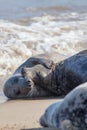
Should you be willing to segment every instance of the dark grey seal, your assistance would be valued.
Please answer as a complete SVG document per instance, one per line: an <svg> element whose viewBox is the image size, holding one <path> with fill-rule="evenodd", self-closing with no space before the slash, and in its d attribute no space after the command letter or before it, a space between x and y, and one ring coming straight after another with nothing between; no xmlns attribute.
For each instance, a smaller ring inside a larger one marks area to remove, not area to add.
<svg viewBox="0 0 87 130"><path fill-rule="evenodd" d="M46 90L45 90L39 86L38 87L36 82L40 83L39 82L39 78L37 78L36 79L38 80L35 80L35 75L37 77L38 73L41 74L42 74L43 77L47 75L49 72L50 74L52 67L53 69L54 63L55 62L60 62L58 61L62 60L66 58L66 56L57 54L58 53L45 53L47 54L42 54L37 56L31 57L27 60L21 65L20 65L9 79L8 78L4 85L4 90L3 88L4 93L7 97L12 99L19 98L41 97L48 95L53 95L52 93Z"/></svg>
<svg viewBox="0 0 87 130"><path fill-rule="evenodd" d="M8 79L4 86L4 92L7 97L12 98L16 98L23 97L21 98L28 97L40 97L53 95L56 96L64 96L78 85L87 81L87 50L85 50L71 57L64 60L59 63L55 64L50 60L42 58L31 58L18 68L14 74L10 79ZM26 64L25 66L23 65ZM32 68L29 68L30 67Z"/></svg>
<svg viewBox="0 0 87 130"><path fill-rule="evenodd" d="M87 130L87 83L83 83L85 84L80 85L74 89L68 94L67 94L63 100L58 101L58 102L51 105L46 109L45 113L41 116L40 120L40 124L45 127L50 127L61 128L61 130Z"/></svg>

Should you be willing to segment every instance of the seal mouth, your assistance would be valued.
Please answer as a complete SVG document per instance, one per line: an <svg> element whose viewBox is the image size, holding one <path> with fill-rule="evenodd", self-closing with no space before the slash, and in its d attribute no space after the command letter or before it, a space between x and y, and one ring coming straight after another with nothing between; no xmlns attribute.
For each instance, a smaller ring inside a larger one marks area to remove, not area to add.
<svg viewBox="0 0 87 130"><path fill-rule="evenodd" d="M21 74L23 78L24 78L29 89L32 89L34 85L34 83L32 79L27 75L27 71L25 70L28 68L22 68L21 70Z"/></svg>
<svg viewBox="0 0 87 130"><path fill-rule="evenodd" d="M14 89L14 94L16 95L20 95L21 94L20 90L15 91Z"/></svg>

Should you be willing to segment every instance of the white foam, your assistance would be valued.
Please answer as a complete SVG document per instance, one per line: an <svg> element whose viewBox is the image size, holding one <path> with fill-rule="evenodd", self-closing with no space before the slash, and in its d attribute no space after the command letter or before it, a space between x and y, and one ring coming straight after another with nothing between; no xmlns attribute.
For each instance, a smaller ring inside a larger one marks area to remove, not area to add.
<svg viewBox="0 0 87 130"><path fill-rule="evenodd" d="M34 22L28 26L23 26L12 23L4 20L0 20L0 76L8 74L10 74L26 59L34 54L38 54L46 52L57 52L61 54L67 55L71 55L74 54L79 51L87 48L87 42L86 44L87 38L87 20L65 21L58 21L58 19L60 16L58 18L56 17L45 15L47 16L33 18L32 21ZM78 17L78 14L72 12L71 17Z"/></svg>

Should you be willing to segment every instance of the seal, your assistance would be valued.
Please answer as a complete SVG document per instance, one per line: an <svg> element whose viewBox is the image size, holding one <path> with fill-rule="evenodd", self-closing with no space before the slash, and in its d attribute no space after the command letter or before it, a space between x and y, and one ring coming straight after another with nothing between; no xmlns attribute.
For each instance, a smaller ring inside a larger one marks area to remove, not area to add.
<svg viewBox="0 0 87 130"><path fill-rule="evenodd" d="M58 101L58 102L53 104L46 109L44 114L41 116L40 120L40 124L45 127L50 127L61 128L61 130L87 130L87 82L85 83L80 85L75 88L69 93L67 94L63 100Z"/></svg>
<svg viewBox="0 0 87 130"><path fill-rule="evenodd" d="M4 93L7 97L12 99L17 98L24 98L30 96L28 97L43 96L50 95L51 92L44 91L42 88L38 87L37 86L35 82L34 84L35 80L35 72L37 77L38 82L39 82L37 74L37 71L44 76L44 75L49 73L51 69L54 64L52 60L48 60L49 58L48 56L48 59L45 57L50 55L37 55L39 56L29 58L28 60L24 62L21 66L19 66L10 78L5 82L3 92L4 90ZM29 75L31 77L28 77ZM29 73L27 73L28 71ZM28 76L26 75L28 74ZM38 88L38 92L37 90ZM43 57L45 58L42 58Z"/></svg>
<svg viewBox="0 0 87 130"><path fill-rule="evenodd" d="M36 82L38 82L39 84L39 80L41 80L41 78L39 79L37 75L39 75L41 76L42 73L42 77L47 76L45 75L49 73L50 71L51 73L51 70L55 63L66 58L66 56L58 54L59 53L45 53L47 54L42 54L32 57L31 57L24 62L23 64L18 67L10 78L8 78L4 85L4 86L3 90L5 95L9 98L11 99L22 98L26 98L31 97L31 98L36 96L37 97L42 97L47 95L48 96L53 95L52 93L42 88L38 85L37 84ZM36 81L34 76L35 76L36 73L37 80L38 81ZM32 77L32 79L30 78L30 77ZM27 77L27 73L28 75ZM28 76L29 76L30 76L29 78ZM33 78L34 77L34 80Z"/></svg>
<svg viewBox="0 0 87 130"><path fill-rule="evenodd" d="M8 79L4 86L4 92L7 97L12 98L16 98L23 97L21 98L28 97L37 97L49 96L49 93L54 96L64 96L77 86L87 81L87 50L84 50L62 61L55 64L50 60L49 60L42 58L31 58L19 67L10 79ZM26 93L21 94L21 91L23 91ZM21 85L21 79L23 83ZM15 80L15 78L17 79L19 80ZM24 90L25 88L27 90ZM32 94L29 93L33 92L32 93ZM17 81L19 82L14 82ZM23 90L21 90L22 88ZM41 91L42 89L42 93ZM43 91L44 89L44 93ZM32 68L29 68L30 67ZM15 89L17 90L14 90Z"/></svg>

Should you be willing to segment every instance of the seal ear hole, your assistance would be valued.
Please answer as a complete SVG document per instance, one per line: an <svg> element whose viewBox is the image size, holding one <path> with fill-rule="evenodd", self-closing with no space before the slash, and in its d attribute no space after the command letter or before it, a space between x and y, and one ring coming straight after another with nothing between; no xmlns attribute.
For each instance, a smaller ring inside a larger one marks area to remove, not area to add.
<svg viewBox="0 0 87 130"><path fill-rule="evenodd" d="M27 82L29 87L31 85L31 81L29 80Z"/></svg>

